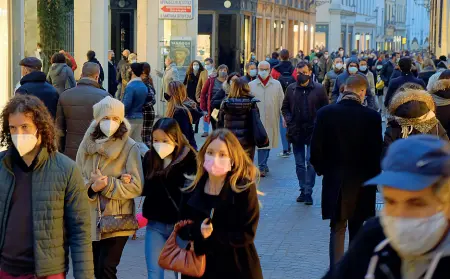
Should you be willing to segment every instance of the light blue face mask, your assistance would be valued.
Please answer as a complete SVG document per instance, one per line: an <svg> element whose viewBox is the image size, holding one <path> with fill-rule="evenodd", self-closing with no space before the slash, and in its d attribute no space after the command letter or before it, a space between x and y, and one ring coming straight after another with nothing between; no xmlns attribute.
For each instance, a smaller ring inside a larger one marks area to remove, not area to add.
<svg viewBox="0 0 450 279"><path fill-rule="evenodd" d="M255 69L253 69L249 71L249 75L252 77L258 76L257 75L257 70Z"/></svg>
<svg viewBox="0 0 450 279"><path fill-rule="evenodd" d="M354 74L357 73L358 69L357 67L349 67L348 70L350 74Z"/></svg>
<svg viewBox="0 0 450 279"><path fill-rule="evenodd" d="M360 70L362 71L366 71L367 70L367 66L360 66Z"/></svg>

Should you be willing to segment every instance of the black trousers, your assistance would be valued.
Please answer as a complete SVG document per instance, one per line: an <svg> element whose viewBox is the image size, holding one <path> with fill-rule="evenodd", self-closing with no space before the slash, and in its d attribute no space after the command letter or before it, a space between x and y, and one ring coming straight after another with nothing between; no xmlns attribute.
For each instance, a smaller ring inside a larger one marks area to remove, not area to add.
<svg viewBox="0 0 450 279"><path fill-rule="evenodd" d="M210 120L211 125L213 130L216 130L217 128L217 121L211 117Z"/></svg>
<svg viewBox="0 0 450 279"><path fill-rule="evenodd" d="M128 239L128 236L114 237L106 239L99 241L92 242L93 247L94 267L95 279L117 279L117 266L119 265L123 250Z"/></svg>
<svg viewBox="0 0 450 279"><path fill-rule="evenodd" d="M350 245L360 229L363 225L365 220L358 218L353 218L355 219L337 221L331 220L330 225L330 234L329 251L330 265L330 269L333 270L335 264L343 257L345 249L345 234L348 223L349 239Z"/></svg>

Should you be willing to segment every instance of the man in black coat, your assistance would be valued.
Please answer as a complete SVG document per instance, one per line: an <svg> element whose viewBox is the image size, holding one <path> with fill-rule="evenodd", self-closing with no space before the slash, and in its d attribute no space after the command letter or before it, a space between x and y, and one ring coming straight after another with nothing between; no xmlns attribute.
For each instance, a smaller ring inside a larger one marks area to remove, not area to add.
<svg viewBox="0 0 450 279"><path fill-rule="evenodd" d="M385 98L384 104L386 108L388 108L393 96L400 87L406 83L412 83L419 84L424 90L426 86L423 80L415 77L414 76L411 71L412 67L412 59L409 57L402 57L399 62L399 66L402 73L400 77L394 78L390 81Z"/></svg>
<svg viewBox="0 0 450 279"><path fill-rule="evenodd" d="M99 86L100 84L101 88L104 80L104 72L102 66L95 56L96 56L95 52L91 50L90 49L87 53L87 57L88 61L86 62L90 62L98 64L100 68L100 75L98 80Z"/></svg>
<svg viewBox="0 0 450 279"><path fill-rule="evenodd" d="M297 82L291 85L287 88L281 109L284 121L283 125L287 128L287 140L293 144L293 150L296 167L296 173L298 178L301 193L296 202L303 202L307 205L313 205L312 192L315 182L316 173L310 161L310 145L317 111L328 104L328 97L322 84L317 83L312 80L312 66L302 61L297 64Z"/></svg>
<svg viewBox="0 0 450 279"><path fill-rule="evenodd" d="M361 75L352 75L347 80L342 98L338 103L327 106L318 111L311 143L311 162L318 175L323 175L322 198L322 219L330 219L330 268L344 255L345 232L348 223L350 243L352 242L358 231L363 224L365 220L375 215L375 201L376 187L370 187L362 188L363 183L380 172L380 161L382 150L382 121L379 113L362 105L366 92L366 80Z"/></svg>
<svg viewBox="0 0 450 279"><path fill-rule="evenodd" d="M37 58L33 57L28 57L21 60L19 64L21 66L22 78L20 81L21 86L16 90L16 94L27 94L35 96L41 100L47 108L54 119L56 118L57 107L59 96L56 89L49 83L47 82L45 73L41 72L42 65L41 61Z"/></svg>
<svg viewBox="0 0 450 279"><path fill-rule="evenodd" d="M110 96L114 96L117 90L117 87L118 83L116 77L116 68L114 64L114 52L113 50L109 50L108 53L108 92L112 95Z"/></svg>
<svg viewBox="0 0 450 279"><path fill-rule="evenodd" d="M390 147L387 155L383 161L383 173L366 183L380 185L385 203L382 213L379 218L373 218L365 224L340 263L323 278L326 279L355 279L374 278L379 279L402 278L422 278L445 279L449 278L448 268L450 263L450 244L449 225L450 215L447 209L450 201L447 196L449 189L448 178L450 174L450 147L448 142L429 135L418 135L397 141Z"/></svg>

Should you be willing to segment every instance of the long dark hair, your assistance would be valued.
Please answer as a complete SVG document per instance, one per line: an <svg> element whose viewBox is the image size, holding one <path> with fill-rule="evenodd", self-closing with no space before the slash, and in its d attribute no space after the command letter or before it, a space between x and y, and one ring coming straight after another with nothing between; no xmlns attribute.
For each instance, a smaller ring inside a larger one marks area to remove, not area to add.
<svg viewBox="0 0 450 279"><path fill-rule="evenodd" d="M146 84L148 84L154 88L153 80L151 76L150 75L151 71L151 67L149 63L145 62L142 63L143 67L143 71L141 75L142 81Z"/></svg>
<svg viewBox="0 0 450 279"><path fill-rule="evenodd" d="M191 78L191 74L195 73L194 72L193 67L193 65L195 62L198 63L199 67L198 73L196 74L200 75L201 72L205 70L201 62L197 60L193 60L190 64L188 69L186 73L186 75L189 81Z"/></svg>
<svg viewBox="0 0 450 279"><path fill-rule="evenodd" d="M177 121L172 118L161 118L153 126L152 135L156 130L160 130L167 134L170 139L175 143L175 147L172 157L174 161L183 151L186 146L195 152L182 132ZM156 176L164 174L163 161L154 149L153 146L153 142L152 142L149 150L144 159L144 166L146 166L146 169L144 169L145 177L147 179L151 179Z"/></svg>

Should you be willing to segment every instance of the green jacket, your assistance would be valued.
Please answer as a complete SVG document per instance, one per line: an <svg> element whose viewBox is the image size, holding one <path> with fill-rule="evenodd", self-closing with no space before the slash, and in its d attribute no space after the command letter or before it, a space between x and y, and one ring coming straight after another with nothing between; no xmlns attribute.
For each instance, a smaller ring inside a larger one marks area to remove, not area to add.
<svg viewBox="0 0 450 279"><path fill-rule="evenodd" d="M90 229L90 216L88 199L82 176L75 163L67 157L59 153L49 154L46 148L42 148L38 156L38 160L32 175L32 200L35 268L37 277L53 275L67 272L69 267L68 254L70 248L73 265L73 274L76 279L89 279L94 277L93 268L93 260ZM15 185L15 179L12 169L12 148L0 153L0 247L3 247L10 203Z"/></svg>

